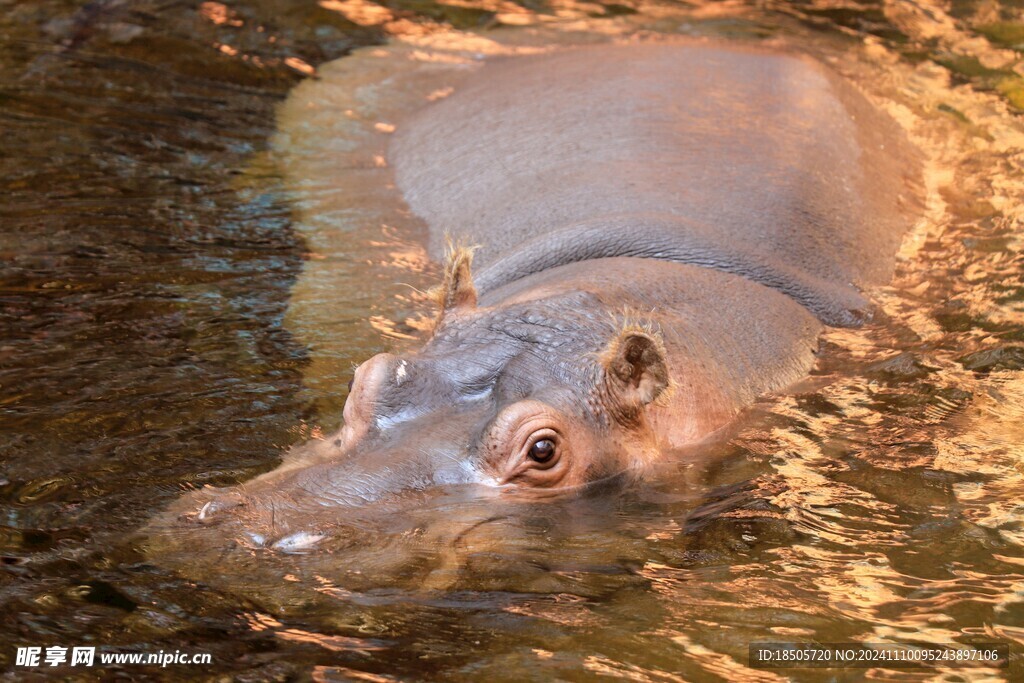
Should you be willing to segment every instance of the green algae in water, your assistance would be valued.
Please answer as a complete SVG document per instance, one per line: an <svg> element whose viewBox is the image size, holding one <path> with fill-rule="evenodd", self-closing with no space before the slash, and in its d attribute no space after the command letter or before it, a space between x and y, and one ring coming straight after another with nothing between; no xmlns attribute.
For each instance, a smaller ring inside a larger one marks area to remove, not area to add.
<svg viewBox="0 0 1024 683"><path fill-rule="evenodd" d="M939 54L934 57L935 62L945 67L955 74L970 80L1003 78L1012 75L1012 71L1001 69L994 69L983 65L976 57L952 54Z"/></svg>
<svg viewBox="0 0 1024 683"><path fill-rule="evenodd" d="M987 38L992 43L999 46L1019 50L1024 49L1024 23L1008 22L998 22L979 26L975 29Z"/></svg>
<svg viewBox="0 0 1024 683"><path fill-rule="evenodd" d="M1024 79L1019 76L1010 76L999 81L995 86L997 91L1016 109L1024 111Z"/></svg>

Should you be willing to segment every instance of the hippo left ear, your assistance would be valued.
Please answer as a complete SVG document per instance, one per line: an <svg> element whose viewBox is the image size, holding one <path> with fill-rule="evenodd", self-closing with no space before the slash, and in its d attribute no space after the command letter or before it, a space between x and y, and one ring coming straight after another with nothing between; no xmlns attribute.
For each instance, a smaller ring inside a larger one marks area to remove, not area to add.
<svg viewBox="0 0 1024 683"><path fill-rule="evenodd" d="M471 269L474 247L457 246L449 241L445 268L444 281L439 292L437 293L441 309L440 316L451 309L474 308L477 304L477 292L472 279Z"/></svg>
<svg viewBox="0 0 1024 683"><path fill-rule="evenodd" d="M641 407L653 401L669 387L669 376L664 345L659 335L643 328L626 328L609 345L601 357L610 391L624 404Z"/></svg>

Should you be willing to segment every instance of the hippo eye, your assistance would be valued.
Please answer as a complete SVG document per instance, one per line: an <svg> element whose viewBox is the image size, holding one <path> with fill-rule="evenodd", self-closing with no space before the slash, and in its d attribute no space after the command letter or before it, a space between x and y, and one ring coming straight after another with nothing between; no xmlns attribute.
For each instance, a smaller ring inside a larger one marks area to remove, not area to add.
<svg viewBox="0 0 1024 683"><path fill-rule="evenodd" d="M553 488L562 486L565 479L586 466L574 467L574 444L570 434L576 435L579 431L566 433L565 428L572 426L568 418L556 409L538 400L529 399L510 404L498 414L481 439L480 446L500 485L515 483L520 488Z"/></svg>
<svg viewBox="0 0 1024 683"><path fill-rule="evenodd" d="M547 438L543 438L534 442L527 453L530 459L539 464L548 464L553 460L556 454L556 445L553 440Z"/></svg>

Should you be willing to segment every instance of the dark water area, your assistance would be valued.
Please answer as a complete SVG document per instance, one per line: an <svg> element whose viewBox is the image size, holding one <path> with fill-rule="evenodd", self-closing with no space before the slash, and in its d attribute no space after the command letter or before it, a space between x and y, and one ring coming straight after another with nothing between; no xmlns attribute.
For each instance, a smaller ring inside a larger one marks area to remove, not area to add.
<svg viewBox="0 0 1024 683"><path fill-rule="evenodd" d="M294 395L304 354L280 326L288 287L301 265L301 246L289 227L289 208L281 201L273 174L245 173L242 162L262 148L273 127L272 107L301 75L283 65L270 44L264 58L278 66L256 67L206 53L219 32L187 4L146 5L98 1L77 7L75 3L17 3L6 6L3 19L3 316L4 471L10 551L17 553L19 534L30 533L51 550L65 537L86 541L101 529L124 529L158 490L176 490L184 480L231 477L260 467L308 409ZM333 57L350 47L335 40ZM42 528L62 527L51 541ZM194 470L205 459L206 473Z"/></svg>
<svg viewBox="0 0 1024 683"><path fill-rule="evenodd" d="M1020 680L1024 625L1024 286L1020 256L1024 198L1024 7L1015 2L693 3L254 1L232 2L0 2L0 514L0 664L7 679L280 680ZM417 248L416 229L388 219L387 198L368 198L356 218L318 209L354 205L308 175L317 146L284 129L287 98L303 84L334 83L330 63L364 65L368 48L396 38L437 58L508 44L606 39L638 32L763 41L783 39L830 63L902 123L928 158L929 206L904 248L894 283L874 293L880 317L865 329L828 331L814 375L789 394L760 402L738 433L703 467L669 464L648 485L538 508L504 507L496 524L472 526L494 503L444 494L424 499L423 510L448 521L440 530L403 517L360 527L362 538L339 540L330 552L291 555L216 546L208 535L176 536L165 543L166 562L135 534L191 489L240 483L275 467L288 447L337 427L352 365L379 351L410 344L422 303L407 293L437 276ZM747 643L768 640L901 643L1004 642L1016 653L1010 669L759 671L746 666ZM102 652L210 652L210 666L18 667L17 646L97 646Z"/></svg>
<svg viewBox="0 0 1024 683"><path fill-rule="evenodd" d="M136 526L187 486L237 481L272 467L282 447L298 439L312 406L298 394L305 354L281 324L290 285L301 267L303 246L290 227L290 209L282 199L274 170L246 170L247 160L264 150L274 127L273 109L310 66L378 38L301 2L283 13L280 3L251 3L218 24L198 3L113 2L4 3L0 15L2 204L0 210L2 344L0 358L3 593L4 644L33 641L110 642L145 600L122 588L127 575L107 558L112 537ZM213 46L234 44L252 54L242 61ZM0 661L12 666L14 650L5 646Z"/></svg>

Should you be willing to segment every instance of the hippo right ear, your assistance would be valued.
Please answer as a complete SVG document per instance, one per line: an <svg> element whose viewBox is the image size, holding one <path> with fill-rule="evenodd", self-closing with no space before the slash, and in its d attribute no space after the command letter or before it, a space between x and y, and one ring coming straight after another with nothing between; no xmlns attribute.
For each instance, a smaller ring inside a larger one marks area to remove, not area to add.
<svg viewBox="0 0 1024 683"><path fill-rule="evenodd" d="M669 378L664 345L659 334L645 328L631 326L625 329L610 343L601 356L609 391L621 405L639 408L651 403L669 387Z"/></svg>

